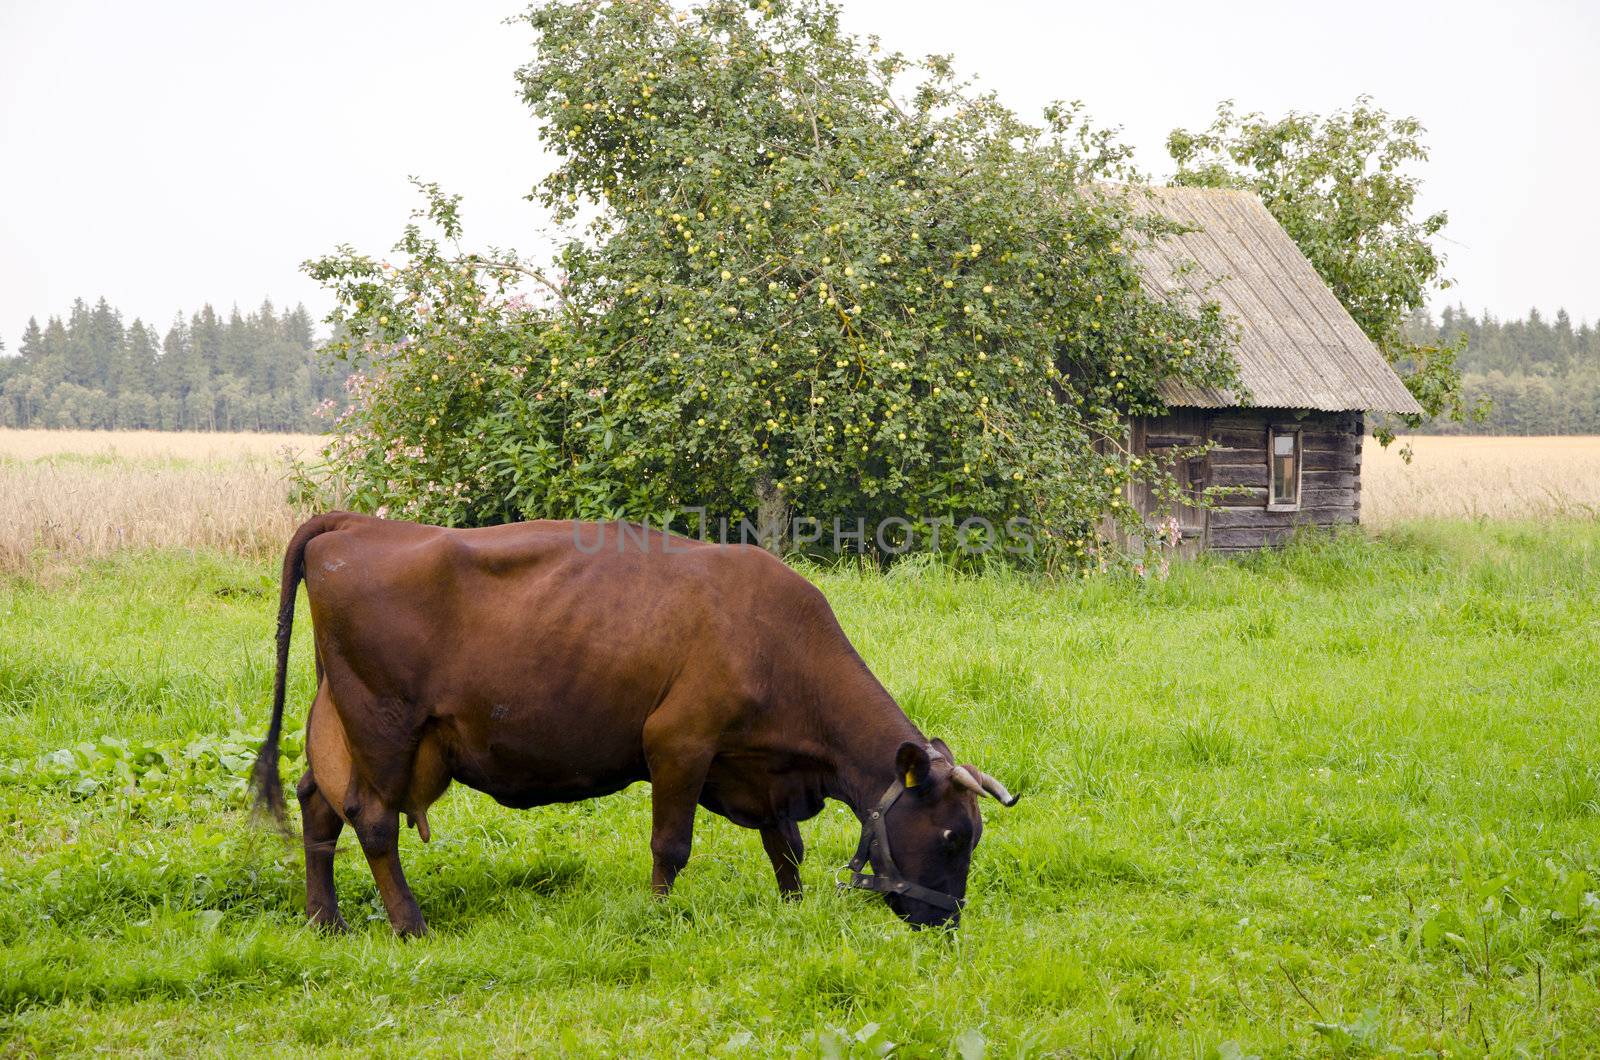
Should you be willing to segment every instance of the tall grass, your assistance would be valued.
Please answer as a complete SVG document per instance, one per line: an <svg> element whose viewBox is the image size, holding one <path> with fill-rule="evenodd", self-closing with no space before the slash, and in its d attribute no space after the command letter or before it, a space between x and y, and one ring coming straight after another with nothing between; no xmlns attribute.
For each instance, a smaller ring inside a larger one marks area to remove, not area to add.
<svg viewBox="0 0 1600 1060"><path fill-rule="evenodd" d="M266 560L126 552L54 579L0 579L0 1054L135 1052L620 1055L878 1055L891 1042L902 1056L1535 1054L1600 1052L1600 640L1600 524L1422 523L1234 562L1183 564L1164 582L1112 577L1054 584L1016 575L957 576L931 566L889 575L811 570L866 659L924 729L1025 794L1010 812L989 804L961 934L911 933L867 895L834 893L832 871L854 847L856 822L835 805L806 826L805 901L781 903L755 834L701 813L691 861L669 901L648 898L648 787L585 803L517 813L457 787L431 812L435 841L402 840L408 874L436 934L412 945L392 940L366 866L347 833L337 875L353 938L326 939L303 928L299 849L247 824L239 785L250 737L265 726L270 677L274 566ZM313 679L303 601L292 665L292 702L301 718Z"/></svg>
<svg viewBox="0 0 1600 1060"><path fill-rule="evenodd" d="M258 557L281 549L298 518L287 502L287 473L291 457L307 453L317 442L316 436L144 432L36 431L0 430L0 572L55 570L88 559L103 558L124 549L205 549Z"/></svg>

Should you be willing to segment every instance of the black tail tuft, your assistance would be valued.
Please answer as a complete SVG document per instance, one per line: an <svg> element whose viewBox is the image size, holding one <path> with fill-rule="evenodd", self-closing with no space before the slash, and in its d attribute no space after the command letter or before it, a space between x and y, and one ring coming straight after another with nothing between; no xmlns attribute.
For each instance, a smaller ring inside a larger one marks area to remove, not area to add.
<svg viewBox="0 0 1600 1060"><path fill-rule="evenodd" d="M254 793L252 808L253 812L267 814L280 826L287 827L287 815L278 763L279 755L279 731L272 729L259 750L248 784Z"/></svg>

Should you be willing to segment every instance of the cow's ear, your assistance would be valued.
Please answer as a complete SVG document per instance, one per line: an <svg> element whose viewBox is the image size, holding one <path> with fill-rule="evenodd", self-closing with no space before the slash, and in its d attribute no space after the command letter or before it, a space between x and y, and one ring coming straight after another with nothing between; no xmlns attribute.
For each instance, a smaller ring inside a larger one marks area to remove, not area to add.
<svg viewBox="0 0 1600 1060"><path fill-rule="evenodd" d="M907 789L913 789L927 782L931 772L931 763L927 748L915 742L907 742L902 744L898 750L896 760L897 773Z"/></svg>

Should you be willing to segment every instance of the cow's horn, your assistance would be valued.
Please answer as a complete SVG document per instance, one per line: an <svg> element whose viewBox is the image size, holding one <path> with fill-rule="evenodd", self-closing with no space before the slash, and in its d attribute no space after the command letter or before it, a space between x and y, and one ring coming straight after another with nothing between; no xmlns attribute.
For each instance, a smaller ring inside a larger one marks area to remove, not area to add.
<svg viewBox="0 0 1600 1060"><path fill-rule="evenodd" d="M965 766L957 765L951 770L951 779L961 786L970 790L980 797L989 794L982 785Z"/></svg>
<svg viewBox="0 0 1600 1060"><path fill-rule="evenodd" d="M980 772L979 775L981 787L999 801L1004 806L1009 807L1015 804L1019 797L1011 794L1002 783L987 774Z"/></svg>

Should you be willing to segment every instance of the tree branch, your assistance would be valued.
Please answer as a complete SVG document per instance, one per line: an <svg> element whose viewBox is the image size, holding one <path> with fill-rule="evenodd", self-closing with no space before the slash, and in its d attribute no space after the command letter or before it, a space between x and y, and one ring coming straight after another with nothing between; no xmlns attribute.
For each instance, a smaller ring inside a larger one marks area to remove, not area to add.
<svg viewBox="0 0 1600 1060"><path fill-rule="evenodd" d="M460 263L483 269L511 271L530 277L550 291L564 309L570 309L570 305L561 287L541 271L519 263L493 260L474 255L467 255L456 260Z"/></svg>

